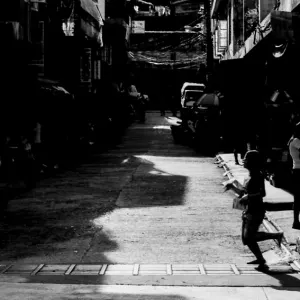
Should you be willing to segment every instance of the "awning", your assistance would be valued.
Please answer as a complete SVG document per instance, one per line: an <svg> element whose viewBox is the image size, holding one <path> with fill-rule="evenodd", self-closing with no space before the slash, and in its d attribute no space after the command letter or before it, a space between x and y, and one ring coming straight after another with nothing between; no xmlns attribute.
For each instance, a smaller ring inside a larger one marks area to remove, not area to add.
<svg viewBox="0 0 300 300"><path fill-rule="evenodd" d="M92 16L95 20L99 21L99 22L102 27L103 23L102 18L98 4L91 0L81 0L81 7Z"/></svg>
<svg viewBox="0 0 300 300"><path fill-rule="evenodd" d="M91 0L80 0L82 10L80 11L81 23L81 28L86 35L95 40L99 44L103 47L102 36L102 28L104 23L101 14L98 4Z"/></svg>

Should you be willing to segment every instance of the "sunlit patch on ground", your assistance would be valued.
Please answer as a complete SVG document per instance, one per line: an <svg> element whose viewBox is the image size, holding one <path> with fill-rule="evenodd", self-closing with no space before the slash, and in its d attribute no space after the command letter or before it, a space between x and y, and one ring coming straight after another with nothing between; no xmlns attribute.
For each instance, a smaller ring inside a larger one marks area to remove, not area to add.
<svg viewBox="0 0 300 300"><path fill-rule="evenodd" d="M168 125L160 125L156 126L150 125L135 125L130 128L131 129L158 129L167 130L171 130L170 126Z"/></svg>
<svg viewBox="0 0 300 300"><path fill-rule="evenodd" d="M160 129L171 130L170 126L161 125L159 126L153 126L153 129Z"/></svg>

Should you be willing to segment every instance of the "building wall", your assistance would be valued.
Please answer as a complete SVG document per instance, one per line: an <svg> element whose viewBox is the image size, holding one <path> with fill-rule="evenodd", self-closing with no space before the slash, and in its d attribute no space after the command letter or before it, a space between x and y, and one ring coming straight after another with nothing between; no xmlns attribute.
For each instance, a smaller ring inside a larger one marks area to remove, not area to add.
<svg viewBox="0 0 300 300"><path fill-rule="evenodd" d="M243 25L244 19L243 4L243 0L234 0L233 3L233 34L234 52L235 52L239 50L244 41L244 23Z"/></svg>
<svg viewBox="0 0 300 300"><path fill-rule="evenodd" d="M228 44L228 49L220 63L225 66L222 71L223 76L221 82L222 87L227 97L228 105L226 114L227 138L229 140L235 136L230 133L230 128L236 123L241 124L241 127L260 135L266 143L263 145L269 152L272 147L286 147L286 143L291 133L291 118L293 113L300 113L300 106L299 77L298 72L300 63L299 54L299 47L296 39L296 44L289 44L285 53L282 57L274 57L272 50L273 40L270 13L276 3L269 1L259 1L260 6L259 17L261 29L267 29L263 31L256 30L256 34L252 33L245 41L245 45L235 52ZM292 105L287 105L287 99L282 96L280 101L274 106L270 105L271 95L278 89L282 95L286 92L295 103ZM281 2L277 10L291 12L300 2L299 0L287 0ZM239 121L231 112L232 110L239 111L243 117ZM279 26L279 32L284 32L288 27L289 26ZM250 12L255 16L255 11ZM252 118L255 114L255 120Z"/></svg>
<svg viewBox="0 0 300 300"><path fill-rule="evenodd" d="M244 10L241 9L241 0L231 0L228 4L227 12L226 12L228 23L228 40L227 51L224 51L222 60L241 58L248 54L260 41L268 36L271 32L270 21L270 13L277 1L273 0L258 0L258 16L256 20L255 5L253 7L253 1L248 0L244 0ZM283 0L277 9L280 11L284 11L291 12L300 4L300 0ZM250 23L245 24L246 19L244 11L254 21L252 27ZM220 6L223 10L220 14L224 14L224 6ZM258 29L258 21L261 29ZM243 22L239 22L242 20L243 18ZM240 35L241 31L243 35ZM235 4L232 3L235 1Z"/></svg>
<svg viewBox="0 0 300 300"><path fill-rule="evenodd" d="M277 0L259 0L258 4L259 10L259 20L260 22L264 20L264 19L271 11L275 5Z"/></svg>
<svg viewBox="0 0 300 300"><path fill-rule="evenodd" d="M98 3L98 7L99 7L102 18L105 19L105 1L103 0L94 0Z"/></svg>
<svg viewBox="0 0 300 300"><path fill-rule="evenodd" d="M0 20L3 21L13 21L24 22L25 20L25 1L23 0L8 0L10 1L5 1L5 5L3 4L1 5L3 5L0 10Z"/></svg>

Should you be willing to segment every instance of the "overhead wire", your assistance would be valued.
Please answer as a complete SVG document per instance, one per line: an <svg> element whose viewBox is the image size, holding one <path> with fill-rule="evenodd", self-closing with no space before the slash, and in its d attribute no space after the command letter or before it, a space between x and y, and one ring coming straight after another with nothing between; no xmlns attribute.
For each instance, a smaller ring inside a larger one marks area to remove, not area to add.
<svg viewBox="0 0 300 300"><path fill-rule="evenodd" d="M142 55L140 51L129 52L129 56L135 61L141 61L149 64L156 65L169 65L176 66L176 68L185 68L193 66L198 66L199 62L204 62L206 55L204 52L200 55L197 55L191 58L171 59L167 59L162 56L162 52L182 51L192 47L199 43L205 39L205 35L201 32L195 32L195 34L186 34L183 30L183 36L179 37L179 41L174 42L174 36L170 36L169 34L163 34L156 38L151 41L148 41L138 44L139 49L145 48L149 50L154 48L158 53L157 55L146 53L152 51L144 51ZM185 29L185 26L192 26L203 21L204 17L203 15L190 22L188 25L185 25L174 31L179 31Z"/></svg>
<svg viewBox="0 0 300 300"><path fill-rule="evenodd" d="M202 39L202 37L198 35L191 38L187 39L182 43L176 47L165 48L162 54L162 51L157 52L145 51L139 51L131 52L131 57L136 59L139 60L146 61L150 63L156 60L157 61L166 62L166 60L164 57L163 53L169 54L171 52L176 50L178 52L182 52L182 53L186 52L186 47L190 48L200 43ZM182 57L181 59L176 59L174 60L179 62L179 63L183 61ZM175 61L171 59L172 63ZM184 48L180 50L180 48ZM140 53L145 53L143 54Z"/></svg>
<svg viewBox="0 0 300 300"><path fill-rule="evenodd" d="M165 58L157 57L159 58L151 57L147 56L140 53L134 54L131 52L129 52L130 57L135 61L143 62L148 63L153 65L157 65L161 66L166 65L172 66L171 65L176 67L189 65L194 64L194 65L199 63L200 62L205 62L206 56L205 54L197 55L192 56L194 57L188 58L182 58L179 60L174 60Z"/></svg>
<svg viewBox="0 0 300 300"><path fill-rule="evenodd" d="M149 48L147 47L155 46L156 49L158 49L163 46L165 45L162 45L166 42L166 38L170 38L168 34L163 34L151 41L141 42L143 43L138 44L139 48L145 48L143 47ZM193 26L193 25L198 23L203 20L203 16L202 16L192 21L192 22L177 29L174 30L176 31L180 31L185 29L185 26ZM183 33L184 35L184 30Z"/></svg>
<svg viewBox="0 0 300 300"><path fill-rule="evenodd" d="M181 48L185 48L188 44L188 46L192 46L198 43L202 38L202 36L198 34L196 34L192 36L185 39L182 39L179 44L175 45L177 46L170 45L160 50L164 51L171 50L173 51L178 50Z"/></svg>
<svg viewBox="0 0 300 300"><path fill-rule="evenodd" d="M201 17L198 18L194 20L190 23L187 25L185 25L177 29L174 30L176 31L180 31L185 29L185 26L193 26L191 25L195 24L203 18ZM169 36L168 34L163 34L165 35L162 35L159 37L153 40L151 43L153 43L160 40L163 40L164 43L166 37L170 37ZM143 46L143 45L144 44L140 45ZM158 44L157 46L159 46Z"/></svg>

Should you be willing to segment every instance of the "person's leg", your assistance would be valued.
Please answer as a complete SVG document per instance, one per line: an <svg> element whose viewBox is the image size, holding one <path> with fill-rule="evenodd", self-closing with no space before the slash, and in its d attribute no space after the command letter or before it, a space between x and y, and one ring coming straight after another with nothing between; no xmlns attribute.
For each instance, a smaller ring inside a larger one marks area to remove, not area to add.
<svg viewBox="0 0 300 300"><path fill-rule="evenodd" d="M238 152L236 148L235 148L233 152L234 154L235 164L239 165L237 164L239 164L238 157Z"/></svg>
<svg viewBox="0 0 300 300"><path fill-rule="evenodd" d="M276 239L278 242L280 246L283 236L283 232L278 232L274 233L268 232L258 232L255 234L255 238L256 242L263 241L271 239Z"/></svg>
<svg viewBox="0 0 300 300"><path fill-rule="evenodd" d="M247 144L244 140L241 145L240 153L241 159L242 161L244 158L244 157L248 150L247 145Z"/></svg>
<svg viewBox="0 0 300 300"><path fill-rule="evenodd" d="M300 170L293 170L293 192L294 196L293 211L293 228L296 229L300 229L299 213L300 211L300 191L299 187L300 181Z"/></svg>
<svg viewBox="0 0 300 300"><path fill-rule="evenodd" d="M258 232L258 229L261 223L262 219L262 218L256 220L250 215L244 215L243 217L242 234L242 240L245 246L246 244L250 250L254 255L257 259L254 261L249 262L248 264L259 264L259 266L265 266L266 262L259 247L257 243L256 236Z"/></svg>
<svg viewBox="0 0 300 300"><path fill-rule="evenodd" d="M172 114L175 118L177 115L177 111L174 101L174 99L171 99L171 105L170 105Z"/></svg>
<svg viewBox="0 0 300 300"><path fill-rule="evenodd" d="M260 265L265 264L266 262L259 247L257 242L253 240L247 243L248 248L249 248L256 258L256 260L255 262Z"/></svg>
<svg viewBox="0 0 300 300"><path fill-rule="evenodd" d="M298 195L294 195L293 212L293 228L296 229L300 229L299 213L300 209L299 205L300 203L300 196Z"/></svg>
<svg viewBox="0 0 300 300"><path fill-rule="evenodd" d="M300 228L299 215L299 208L296 208L294 203L293 210L293 217L294 221L293 223L293 227L299 226Z"/></svg>

